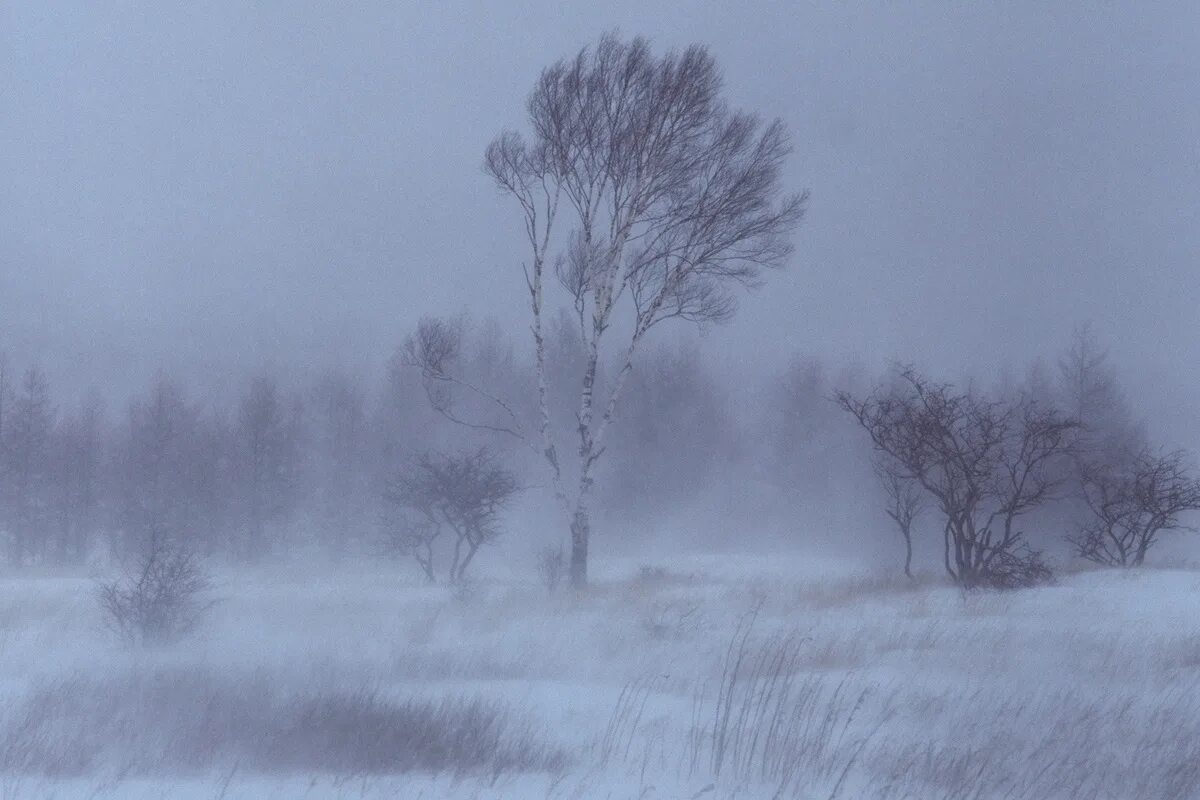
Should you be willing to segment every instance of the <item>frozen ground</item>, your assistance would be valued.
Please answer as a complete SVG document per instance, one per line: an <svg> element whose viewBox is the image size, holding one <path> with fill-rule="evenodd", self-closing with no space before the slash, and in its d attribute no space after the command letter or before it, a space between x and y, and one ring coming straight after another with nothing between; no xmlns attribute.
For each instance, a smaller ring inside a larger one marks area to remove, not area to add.
<svg viewBox="0 0 1200 800"><path fill-rule="evenodd" d="M597 585L584 596L548 596L535 584L493 580L459 591L419 586L403 568L347 563L325 573L302 568L222 571L219 603L201 634L174 647L132 653L110 638L99 624L87 576L9 576L0 581L0 798L669 798L1200 798L1200 573L1187 571L1091 572L1064 577L1057 586L1008 594L963 594L932 579L917 586L837 565L714 557L646 570L636 563L601 563Z"/></svg>

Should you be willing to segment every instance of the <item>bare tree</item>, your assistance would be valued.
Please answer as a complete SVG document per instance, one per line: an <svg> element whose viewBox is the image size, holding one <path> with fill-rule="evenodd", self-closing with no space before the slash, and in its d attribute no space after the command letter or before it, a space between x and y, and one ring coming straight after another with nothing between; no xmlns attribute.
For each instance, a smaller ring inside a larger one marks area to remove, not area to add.
<svg viewBox="0 0 1200 800"><path fill-rule="evenodd" d="M1054 462L1070 453L1077 422L1022 396L1014 400L989 400L972 391L957 392L950 385L933 383L910 367L899 369L894 382L862 400L840 391L836 400L866 430L877 452L895 461L902 477L916 482L930 495L944 518L944 565L948 574L963 587L988 586L1005 587L1031 582L1050 576L1039 554L1029 548L1017 520L1057 496L1065 478Z"/></svg>
<svg viewBox="0 0 1200 800"><path fill-rule="evenodd" d="M187 542L156 535L140 544L141 551L119 578L97 585L97 598L106 622L111 629L131 644L156 644L170 641L193 631L200 623L214 601L209 598L211 583L198 558Z"/></svg>
<svg viewBox="0 0 1200 800"><path fill-rule="evenodd" d="M1081 557L1100 564L1125 567L1140 566L1162 532L1190 528L1183 524L1182 517L1189 512L1200 511L1200 479L1195 476L1183 451L1159 453L1144 448L1129 464L1116 466L1102 462L1084 463L1081 489L1091 516L1070 539Z"/></svg>
<svg viewBox="0 0 1200 800"><path fill-rule="evenodd" d="M790 148L780 121L763 124L754 115L730 110L721 98L722 80L715 61L703 46L655 57L643 38L624 41L609 33L596 45L544 69L527 102L530 136L504 131L487 149L484 167L502 191L518 202L530 251L523 267L530 306L535 357L537 413L536 433L527 430L512 413L499 428L527 443L549 466L556 496L568 516L571 536L570 579L575 587L586 585L594 470L636 354L650 329L671 318L706 324L727 320L734 312L733 288L756 285L763 268L781 267L791 249L786 237L802 216L804 195L780 196L781 168ZM564 464L552 425L544 333L548 271L566 293L583 345L580 357L573 462ZM426 337L415 353L426 377L445 384L442 337ZM598 396L603 345L620 333L615 373Z"/></svg>
<svg viewBox="0 0 1200 800"><path fill-rule="evenodd" d="M874 465L876 474L884 491L887 502L885 511L896 525L904 540L905 546L904 574L910 579L914 577L911 569L913 552L912 527L916 519L923 512L926 502L922 491L916 480L908 476L903 466L889 457L877 458Z"/></svg>
<svg viewBox="0 0 1200 800"><path fill-rule="evenodd" d="M500 515L519 488L515 476L499 462L489 450L484 448L451 455L425 453L393 479L384 497L392 509L389 534L393 549L416 559L430 583L436 580L435 547L443 531L447 529L453 534L447 577L450 583L460 583L480 547L495 541L501 534Z"/></svg>

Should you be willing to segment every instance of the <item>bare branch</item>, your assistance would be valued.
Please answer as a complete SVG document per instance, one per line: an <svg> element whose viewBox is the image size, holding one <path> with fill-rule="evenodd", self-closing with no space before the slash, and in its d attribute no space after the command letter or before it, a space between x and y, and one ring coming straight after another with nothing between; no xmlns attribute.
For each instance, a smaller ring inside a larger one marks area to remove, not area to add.
<svg viewBox="0 0 1200 800"><path fill-rule="evenodd" d="M1008 401L990 400L971 390L961 392L946 384L934 383L909 366L899 366L891 382L862 400L842 391L835 399L867 433L884 463L885 486L892 508L904 513L904 486L916 483L933 501L944 519L946 572L965 586L1008 586L1023 578L1037 579L1048 574L1037 553L1029 550L1016 524L1019 518L1054 498L1061 487L1063 471L1054 469L1056 461L1069 456L1078 424L1049 408L1042 408L1024 396Z"/></svg>
<svg viewBox="0 0 1200 800"><path fill-rule="evenodd" d="M427 396L433 409L449 420L465 427L508 435L531 445L511 404L477 385L458 376L454 368L461 355L463 334L462 320L446 320L430 317L420 319L417 331L406 339L402 351L403 364L420 370ZM495 424L468 420L458 416L454 410L453 387L460 387L502 412L508 420L507 424Z"/></svg>
<svg viewBox="0 0 1200 800"><path fill-rule="evenodd" d="M390 525L390 540L395 551L414 557L431 583L435 579L434 546L442 531L448 529L454 534L453 555L448 572L449 582L461 582L469 565L480 547L495 541L502 533L499 523L500 516L520 487L513 473L499 463L489 450L483 448L449 455L424 453L395 477L385 493L385 499L397 513Z"/></svg>
<svg viewBox="0 0 1200 800"><path fill-rule="evenodd" d="M1140 566L1162 532L1191 529L1184 521L1185 514L1200 511L1200 478L1196 477L1185 453L1181 451L1155 452L1145 448L1129 464L1119 465L1103 462L1083 463L1082 468L1082 491L1091 516L1070 539L1081 557L1108 566Z"/></svg>

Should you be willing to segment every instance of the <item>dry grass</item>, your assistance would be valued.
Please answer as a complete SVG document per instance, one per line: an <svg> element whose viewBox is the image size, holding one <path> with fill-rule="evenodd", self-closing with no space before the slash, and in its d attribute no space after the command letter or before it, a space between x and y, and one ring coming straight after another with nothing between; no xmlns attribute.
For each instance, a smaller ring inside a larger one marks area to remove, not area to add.
<svg viewBox="0 0 1200 800"><path fill-rule="evenodd" d="M451 698L439 700L393 700L370 688L350 689L334 686L286 691L274 677L261 672L233 677L197 668L130 673L110 680L80 677L54 681L37 688L20 707L8 715L0 735L0 771L62 776L110 772L121 775L187 773L237 765L250 771L271 772L311 771L339 774L390 774L410 771L495 774L513 771L556 771L566 766L565 754L547 745L501 703L475 698Z"/></svg>
<svg viewBox="0 0 1200 800"><path fill-rule="evenodd" d="M481 582L471 599L444 590L396 584L394 576L358 571L342 576L301 574L277 581L248 571L227 579L227 597L198 637L154 650L128 652L100 632L84 581L48 581L32 615L27 600L38 581L0 589L0 619L9 607L14 628L0 635L0 682L9 704L0 708L0 782L17 787L11 797L75 796L60 786L114 785L109 796L126 798L136 782L155 786L146 797L174 796L177 788L238 770L226 797L341 797L550 798L558 800L818 798L1016 800L1191 799L1200 785L1200 653L1192 623L1200 611L1195 574L1081 572L1056 587L1006 593L963 593L943 585L867 575L799 581L766 574L727 575L716 565L684 566L630 580L631 567L586 592L548 596L542 586ZM305 794L310 775L340 782ZM264 795L263 780L287 787Z"/></svg>

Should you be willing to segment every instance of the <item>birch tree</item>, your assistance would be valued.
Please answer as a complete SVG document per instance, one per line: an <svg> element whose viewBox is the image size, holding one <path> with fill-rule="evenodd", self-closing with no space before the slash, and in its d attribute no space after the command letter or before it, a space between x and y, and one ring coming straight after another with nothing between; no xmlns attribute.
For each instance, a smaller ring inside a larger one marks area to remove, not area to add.
<svg viewBox="0 0 1200 800"><path fill-rule="evenodd" d="M757 285L764 268L781 267L791 250L788 236L802 215L806 196L781 192L781 172L790 148L784 124L730 109L722 98L722 76L713 58L702 45L656 56L642 37L626 41L611 33L573 57L544 69L527 101L528 132L504 131L487 147L483 169L519 208L528 250L522 264L529 305L535 360L537 420L534 431L520 426L514 413L504 431L526 441L548 465L556 496L568 519L571 539L570 580L575 587L586 585L591 526L590 508L596 465L605 451L605 435L614 420L624 386L649 331L669 319L704 324L726 321L735 311L734 289ZM553 429L547 378L545 324L555 286L570 309L584 346L579 359L573 443L569 450L560 447ZM600 365L613 353L616 371L600 386ZM427 377L440 381L452 379L426 360L421 366Z"/></svg>

